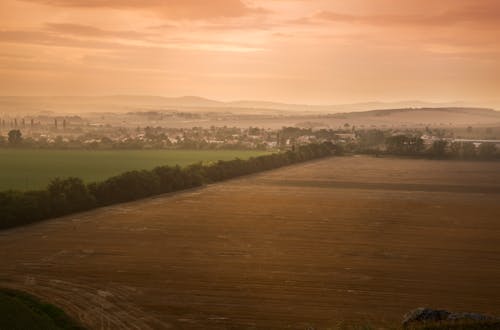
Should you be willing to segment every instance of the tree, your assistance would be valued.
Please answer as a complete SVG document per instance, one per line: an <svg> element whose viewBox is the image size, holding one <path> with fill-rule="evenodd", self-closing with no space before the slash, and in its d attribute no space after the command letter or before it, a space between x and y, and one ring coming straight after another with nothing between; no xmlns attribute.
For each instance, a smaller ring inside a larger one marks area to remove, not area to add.
<svg viewBox="0 0 500 330"><path fill-rule="evenodd" d="M392 154L400 154L404 153L404 149L406 138L406 136L402 135L397 135L389 137L386 139L386 143L387 151Z"/></svg>
<svg viewBox="0 0 500 330"><path fill-rule="evenodd" d="M392 154L409 155L417 155L422 151L423 147L423 140L419 137L414 137L403 135L397 135L386 138L387 151Z"/></svg>
<svg viewBox="0 0 500 330"><path fill-rule="evenodd" d="M471 142L456 141L451 144L450 150L451 148L451 153L454 157L465 158L463 159L474 158L476 155L476 150L475 145Z"/></svg>
<svg viewBox="0 0 500 330"><path fill-rule="evenodd" d="M462 145L462 154L464 158L468 159L476 157L476 146L471 142L463 142Z"/></svg>
<svg viewBox="0 0 500 330"><path fill-rule="evenodd" d="M478 155L480 158L487 159L492 159L496 155L497 149L495 144L493 143L485 142L487 143L481 143L481 144L478 149Z"/></svg>
<svg viewBox="0 0 500 330"><path fill-rule="evenodd" d="M51 181L47 188L51 203L51 210L54 215L61 215L77 211L85 210L95 205L93 196L89 192L86 185L84 183L80 178L71 177L64 179L56 178Z"/></svg>
<svg viewBox="0 0 500 330"><path fill-rule="evenodd" d="M370 130L358 131L359 145L364 148L369 148L373 147L378 146L384 143L385 139L385 135L383 131L381 130L376 129L372 129Z"/></svg>
<svg viewBox="0 0 500 330"><path fill-rule="evenodd" d="M15 146L21 144L22 140L22 134L20 130L10 130L8 134L8 138L9 144Z"/></svg>
<svg viewBox="0 0 500 330"><path fill-rule="evenodd" d="M449 143L445 140L437 140L433 142L433 143L430 151L432 156L436 157L441 158L445 157L446 153L446 148L448 144Z"/></svg>

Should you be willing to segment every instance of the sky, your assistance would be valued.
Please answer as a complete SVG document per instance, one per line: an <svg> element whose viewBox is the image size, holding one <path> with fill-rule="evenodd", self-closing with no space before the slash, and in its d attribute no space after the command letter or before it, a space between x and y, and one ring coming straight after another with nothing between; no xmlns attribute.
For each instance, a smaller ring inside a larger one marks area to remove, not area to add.
<svg viewBox="0 0 500 330"><path fill-rule="evenodd" d="M495 0L173 0L0 0L0 95L105 95L128 94L170 96L196 95L223 100L254 99L297 103L330 104L376 101L419 100L434 102L462 101L481 105L500 104L500 1Z"/></svg>

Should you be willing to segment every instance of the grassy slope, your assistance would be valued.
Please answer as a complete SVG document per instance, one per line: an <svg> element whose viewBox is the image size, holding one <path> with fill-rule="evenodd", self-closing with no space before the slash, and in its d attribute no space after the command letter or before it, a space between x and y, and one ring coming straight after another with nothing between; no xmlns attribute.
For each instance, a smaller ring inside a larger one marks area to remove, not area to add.
<svg viewBox="0 0 500 330"><path fill-rule="evenodd" d="M42 329L46 330L53 329L84 329L68 317L63 311L56 307L42 302L32 296L22 292L4 289L0 289L0 330L8 329L11 330L23 330L28 329L35 330Z"/></svg>
<svg viewBox="0 0 500 330"><path fill-rule="evenodd" d="M126 151L91 151L35 150L5 150L0 150L0 190L15 189L25 190L30 189L44 188L52 178L59 177L77 176L88 182L102 180L129 170L150 169L160 165L173 165L177 164L183 166L201 161L229 160L238 157L243 159L264 154L266 152L252 151L223 150L211 151L167 150L156 150L144 151L140 150Z"/></svg>

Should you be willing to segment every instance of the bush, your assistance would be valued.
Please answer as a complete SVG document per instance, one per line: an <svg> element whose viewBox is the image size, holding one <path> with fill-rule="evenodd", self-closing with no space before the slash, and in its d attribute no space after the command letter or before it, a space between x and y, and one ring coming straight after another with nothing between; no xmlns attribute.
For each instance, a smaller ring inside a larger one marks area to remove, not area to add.
<svg viewBox="0 0 500 330"><path fill-rule="evenodd" d="M482 143L479 145L478 152L478 157L482 159L491 159L495 158L497 151L496 145L494 143L486 142L487 143Z"/></svg>
<svg viewBox="0 0 500 330"><path fill-rule="evenodd" d="M47 188L48 196L50 200L50 212L54 215L62 215L74 212L85 210L95 206L95 199L93 195L91 195L87 187L80 178L69 177L71 178L63 179L57 178L51 181Z"/></svg>
<svg viewBox="0 0 500 330"><path fill-rule="evenodd" d="M97 204L101 206L130 201L150 196L160 192L160 182L159 178L154 171L134 171L126 172L122 174L108 179L102 182L89 185L89 189L95 198Z"/></svg>
<svg viewBox="0 0 500 330"><path fill-rule="evenodd" d="M435 141L434 141L430 150L430 155L437 158L444 158L446 155L446 149L448 145L448 142L445 140L437 140Z"/></svg>

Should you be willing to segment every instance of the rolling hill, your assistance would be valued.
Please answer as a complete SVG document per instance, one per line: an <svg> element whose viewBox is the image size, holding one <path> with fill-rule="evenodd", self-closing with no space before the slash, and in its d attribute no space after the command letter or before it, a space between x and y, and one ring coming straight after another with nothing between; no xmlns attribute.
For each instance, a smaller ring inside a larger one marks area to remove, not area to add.
<svg viewBox="0 0 500 330"><path fill-rule="evenodd" d="M418 101L384 102L370 102L346 104L318 105L296 104L249 100L224 102L196 96L168 97L140 95L112 95L110 96L0 96L0 113L29 113L46 111L59 112L122 112L143 110L147 111L154 110L165 110L216 111L224 112L229 111L247 113L256 113L290 112L295 114L314 113L337 113L369 111L376 109L438 108L451 108L455 109L469 107L470 105L461 102L441 103L434 103Z"/></svg>

